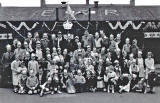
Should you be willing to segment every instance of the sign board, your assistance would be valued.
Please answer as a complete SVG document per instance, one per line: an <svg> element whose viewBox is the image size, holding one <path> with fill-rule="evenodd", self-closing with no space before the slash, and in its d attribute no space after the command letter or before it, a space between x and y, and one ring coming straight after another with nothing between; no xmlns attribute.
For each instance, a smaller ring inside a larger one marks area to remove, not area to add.
<svg viewBox="0 0 160 103"><path fill-rule="evenodd" d="M160 32L145 32L144 34L144 38L160 38Z"/></svg>

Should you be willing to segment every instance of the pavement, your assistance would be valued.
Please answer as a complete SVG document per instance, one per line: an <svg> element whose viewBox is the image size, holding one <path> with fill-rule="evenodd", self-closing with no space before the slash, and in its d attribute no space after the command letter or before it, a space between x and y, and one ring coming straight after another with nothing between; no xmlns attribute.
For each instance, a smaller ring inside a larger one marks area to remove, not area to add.
<svg viewBox="0 0 160 103"><path fill-rule="evenodd" d="M48 94L49 95L43 95L45 96L41 97L37 94L38 95L29 95L25 94L25 95L16 94L12 92L12 89L8 89L0 88L0 103L108 103L106 102L113 103L159 103L160 99L160 87L156 87L156 92L155 94L151 94L133 93L122 93L124 94L115 93L115 94L103 92L90 93L86 93L68 94L65 93L61 94L56 94L52 95Z"/></svg>

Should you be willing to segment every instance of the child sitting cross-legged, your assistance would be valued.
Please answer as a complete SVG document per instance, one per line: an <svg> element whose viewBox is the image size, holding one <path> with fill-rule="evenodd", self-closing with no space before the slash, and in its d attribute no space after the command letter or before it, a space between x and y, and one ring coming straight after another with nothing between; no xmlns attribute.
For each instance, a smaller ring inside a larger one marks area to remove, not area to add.
<svg viewBox="0 0 160 103"><path fill-rule="evenodd" d="M115 91L115 87L117 84L118 77L117 76L114 70L114 68L115 67L111 66L107 75L108 81L108 93L110 93L110 88L113 94Z"/></svg>
<svg viewBox="0 0 160 103"><path fill-rule="evenodd" d="M28 94L32 95L30 94L36 94L37 92L37 88L39 83L38 79L35 75L33 70L30 70L29 75L31 75L27 78L26 85L28 89Z"/></svg>
<svg viewBox="0 0 160 103"><path fill-rule="evenodd" d="M41 88L40 93L41 98L44 94L52 93L53 89L52 84L53 86L52 82L52 78L50 77L49 76L47 80L44 84L40 85L40 90Z"/></svg>
<svg viewBox="0 0 160 103"><path fill-rule="evenodd" d="M20 77L19 78L18 84L19 88L19 89L18 93L21 94L22 94L26 93L27 88L26 85L27 75L27 71L25 70L23 70Z"/></svg>

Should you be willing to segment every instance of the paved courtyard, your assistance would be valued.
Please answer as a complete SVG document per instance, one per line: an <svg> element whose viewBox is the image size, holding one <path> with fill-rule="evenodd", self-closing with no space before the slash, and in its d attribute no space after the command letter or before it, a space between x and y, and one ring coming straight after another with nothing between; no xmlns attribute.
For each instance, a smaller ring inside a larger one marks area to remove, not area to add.
<svg viewBox="0 0 160 103"><path fill-rule="evenodd" d="M105 92L88 93L70 94L64 94L66 93L60 94L50 95L46 95L43 97L39 97L39 95L21 95L13 93L11 89L0 89L0 103L108 103L106 102L111 103L159 103L160 101L160 87L157 87L156 89L156 93L154 94L150 94L132 93L117 94L119 93L112 94L104 93Z"/></svg>

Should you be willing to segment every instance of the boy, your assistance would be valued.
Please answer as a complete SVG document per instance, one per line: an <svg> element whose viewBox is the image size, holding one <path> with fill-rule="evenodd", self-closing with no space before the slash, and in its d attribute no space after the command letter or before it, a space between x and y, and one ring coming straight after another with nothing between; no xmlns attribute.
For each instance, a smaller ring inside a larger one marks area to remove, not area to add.
<svg viewBox="0 0 160 103"><path fill-rule="evenodd" d="M116 86L118 78L115 72L114 71L114 67L112 65L112 68L111 66L107 75L108 81L108 93L110 93L110 87L112 91L113 94L115 91L114 87Z"/></svg>
<svg viewBox="0 0 160 103"><path fill-rule="evenodd" d="M41 98L44 94L51 93L52 93L52 78L50 76L47 81L42 85L40 85L40 90L41 88L40 93Z"/></svg>
<svg viewBox="0 0 160 103"><path fill-rule="evenodd" d="M23 70L19 79L18 83L19 89L18 93L21 94L27 93L26 92L27 88L26 85L27 75L27 71L25 70Z"/></svg>
<svg viewBox="0 0 160 103"><path fill-rule="evenodd" d="M29 74L31 75L27 78L26 85L28 89L28 94L32 95L30 94L36 94L37 92L37 88L39 83L38 79L35 75L34 71L32 70L31 69Z"/></svg>
<svg viewBox="0 0 160 103"><path fill-rule="evenodd" d="M77 76L76 74L74 80L75 78L75 83L74 81L76 90L78 93L82 93L84 90L84 85L86 82L86 81L83 75L82 74L81 70L78 70L77 72Z"/></svg>

